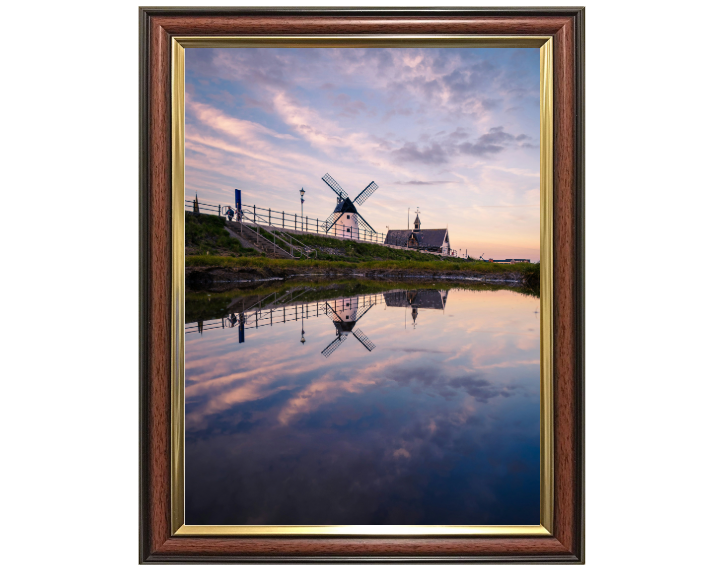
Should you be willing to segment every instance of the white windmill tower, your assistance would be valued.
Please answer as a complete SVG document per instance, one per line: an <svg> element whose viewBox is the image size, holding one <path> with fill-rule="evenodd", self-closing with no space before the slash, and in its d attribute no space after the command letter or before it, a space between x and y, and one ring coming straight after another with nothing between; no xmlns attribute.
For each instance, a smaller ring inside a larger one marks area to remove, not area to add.
<svg viewBox="0 0 720 576"><path fill-rule="evenodd" d="M334 235L339 237L359 239L361 230L368 234L378 234L358 212L356 207L362 205L379 186L373 181L362 191L358 195L354 200L350 200L348 195L342 188L330 175L326 174L322 179L338 196L335 208L331 214L326 220L324 227L328 234Z"/></svg>

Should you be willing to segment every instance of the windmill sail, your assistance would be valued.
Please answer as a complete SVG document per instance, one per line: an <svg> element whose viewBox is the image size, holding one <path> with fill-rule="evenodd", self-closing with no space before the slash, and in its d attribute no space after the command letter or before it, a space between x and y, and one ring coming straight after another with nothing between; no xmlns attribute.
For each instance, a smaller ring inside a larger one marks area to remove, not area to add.
<svg viewBox="0 0 720 576"><path fill-rule="evenodd" d="M377 233L363 217L358 213L357 216L359 220L358 221L358 225L362 228L367 232L373 233L375 234Z"/></svg>
<svg viewBox="0 0 720 576"><path fill-rule="evenodd" d="M328 357L344 342L347 337L347 333L341 333L338 337L325 348L321 353L323 356Z"/></svg>
<svg viewBox="0 0 720 576"><path fill-rule="evenodd" d="M367 303L364 297L363 299L364 303L358 307L359 299L356 297L348 299L342 299L337 305L342 313L347 315L344 319L333 306L328 302L325 303L324 313L335 323L337 337L320 353L327 358L334 352L351 333L368 351L372 351L376 346L363 332L356 328L358 321L374 306L374 302Z"/></svg>
<svg viewBox="0 0 720 576"><path fill-rule="evenodd" d="M378 185L373 181L352 201L356 205L361 205L372 195L374 191L378 189Z"/></svg>
<svg viewBox="0 0 720 576"><path fill-rule="evenodd" d="M356 321L359 321L367 312L371 308L375 305L372 303L367 305L359 307L355 313L355 317Z"/></svg>
<svg viewBox="0 0 720 576"><path fill-rule="evenodd" d="M323 181L343 200L349 198L348 194L344 190L327 172L322 178Z"/></svg>
<svg viewBox="0 0 720 576"><path fill-rule="evenodd" d="M326 231L329 231L342 216L342 212L333 212L326 220L323 226Z"/></svg>
<svg viewBox="0 0 720 576"><path fill-rule="evenodd" d="M373 343L361 330L357 329L352 332L355 337L368 351L372 351L375 347L374 343Z"/></svg>
<svg viewBox="0 0 720 576"><path fill-rule="evenodd" d="M325 314L329 317L335 322L342 322L342 319L340 315L338 315L334 308L330 304L326 302L325 310Z"/></svg>

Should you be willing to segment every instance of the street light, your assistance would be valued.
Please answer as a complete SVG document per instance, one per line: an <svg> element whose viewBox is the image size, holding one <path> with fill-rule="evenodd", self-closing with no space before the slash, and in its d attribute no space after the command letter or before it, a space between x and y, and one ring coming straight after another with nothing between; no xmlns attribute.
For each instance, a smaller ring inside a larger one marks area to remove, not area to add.
<svg viewBox="0 0 720 576"><path fill-rule="evenodd" d="M301 197L301 230L304 231L304 226L303 219L304 221L303 210L304 198L303 198L305 193L304 189L301 187L300 193Z"/></svg>

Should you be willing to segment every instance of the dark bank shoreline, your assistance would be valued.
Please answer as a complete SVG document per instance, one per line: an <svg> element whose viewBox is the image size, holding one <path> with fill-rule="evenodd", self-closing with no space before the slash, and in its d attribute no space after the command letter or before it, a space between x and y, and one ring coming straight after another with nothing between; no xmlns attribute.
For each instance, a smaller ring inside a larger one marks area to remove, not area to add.
<svg viewBox="0 0 720 576"><path fill-rule="evenodd" d="M306 279L363 278L377 280L443 280L457 282L482 283L512 287L523 287L534 292L539 290L539 273L532 271L502 271L442 270L387 268L365 268L358 266L350 269L326 267L311 270L306 267L244 266L238 267L216 266L186 266L185 271L186 286L193 290L228 289L270 280Z"/></svg>

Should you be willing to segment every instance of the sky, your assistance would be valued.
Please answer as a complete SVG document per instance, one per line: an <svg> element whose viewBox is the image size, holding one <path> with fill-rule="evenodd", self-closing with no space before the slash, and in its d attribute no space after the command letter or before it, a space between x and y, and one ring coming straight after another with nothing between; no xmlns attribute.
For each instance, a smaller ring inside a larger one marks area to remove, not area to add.
<svg viewBox="0 0 720 576"><path fill-rule="evenodd" d="M242 189L243 203L290 213L300 212L300 187L305 189L304 215L324 220L334 211L336 196L320 178L328 172L353 198L373 180L380 187L358 210L377 232L407 228L409 207L411 223L418 208L423 228L448 228L452 248L487 258L539 258L539 49L376 48L218 49L191 48L186 50L186 196L213 204L233 205L235 188Z"/></svg>

